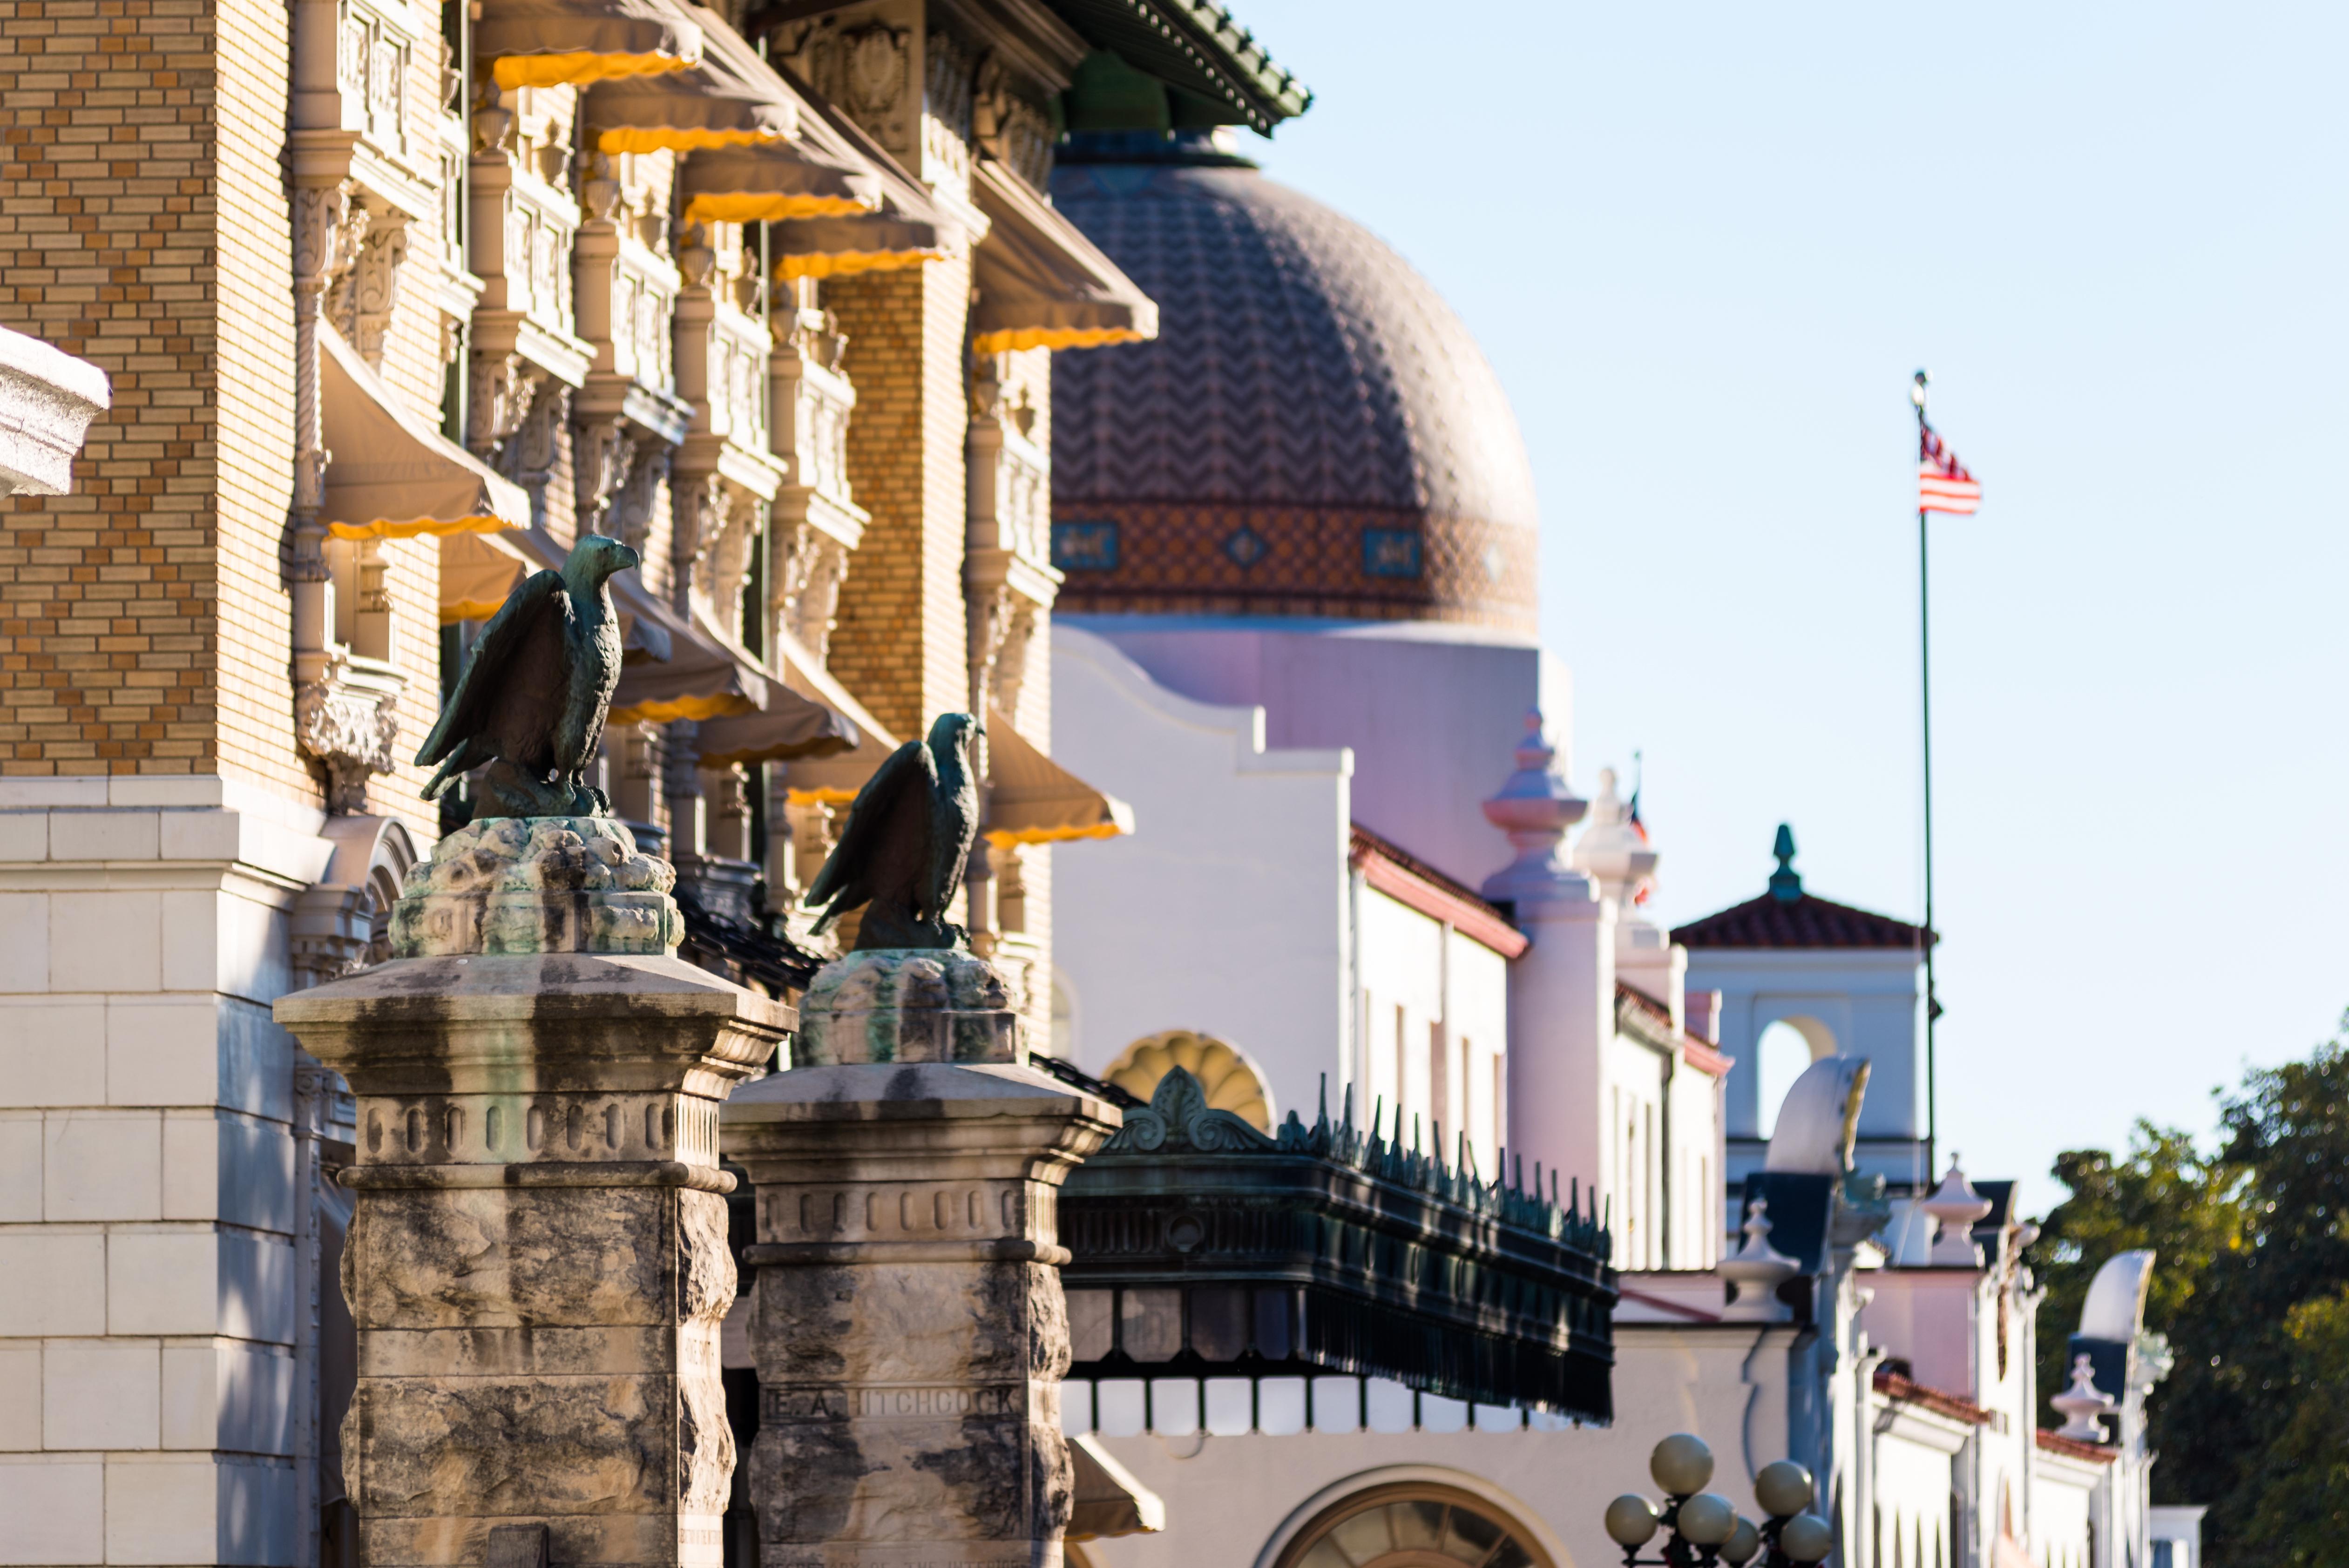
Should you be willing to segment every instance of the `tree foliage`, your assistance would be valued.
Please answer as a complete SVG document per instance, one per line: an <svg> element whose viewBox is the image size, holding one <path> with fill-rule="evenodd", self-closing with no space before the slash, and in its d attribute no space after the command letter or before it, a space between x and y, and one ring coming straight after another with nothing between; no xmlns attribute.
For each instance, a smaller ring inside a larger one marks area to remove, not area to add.
<svg viewBox="0 0 2349 1568"><path fill-rule="evenodd" d="M2124 1159L2096 1150L2063 1153L2054 1170L2070 1193L2048 1216L2031 1259L2049 1295L2043 1314L2039 1378L2043 1397L2068 1385L2067 1340L2097 1266L2117 1251L2147 1246L2157 1252L2145 1326L2168 1336L2177 1364L2148 1403L2157 1501L2211 1504L2205 1526L2209 1559L2258 1566L2349 1563L2349 1051L2338 1037L2302 1061L2248 1073L2239 1092L2222 1097L2219 1148L2206 1156L2186 1132L2138 1123Z"/></svg>

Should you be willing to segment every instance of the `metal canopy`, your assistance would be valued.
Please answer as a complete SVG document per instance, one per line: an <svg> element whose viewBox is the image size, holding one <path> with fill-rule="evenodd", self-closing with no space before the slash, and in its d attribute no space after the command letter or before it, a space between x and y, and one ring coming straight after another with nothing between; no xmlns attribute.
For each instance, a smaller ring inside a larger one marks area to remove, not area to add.
<svg viewBox="0 0 2349 1568"><path fill-rule="evenodd" d="M1178 1068L1163 1078L1147 1109L1128 1110L1123 1130L1068 1178L1061 1198L1061 1240L1073 1256L1063 1269L1076 1358L1071 1377L1353 1375L1392 1378L1423 1392L1604 1422L1611 1418L1612 1311L1617 1296L1607 1232L1592 1216L1475 1175L1323 1115L1309 1129L1294 1116L1270 1139L1229 1112L1208 1110L1197 1079Z"/></svg>
<svg viewBox="0 0 2349 1568"><path fill-rule="evenodd" d="M973 351L986 354L1040 347L1061 349L1148 340L1157 334L1157 305L1068 220L997 160L982 155L974 168L973 196L990 222L989 231L974 253L974 284L978 297L972 312Z"/></svg>

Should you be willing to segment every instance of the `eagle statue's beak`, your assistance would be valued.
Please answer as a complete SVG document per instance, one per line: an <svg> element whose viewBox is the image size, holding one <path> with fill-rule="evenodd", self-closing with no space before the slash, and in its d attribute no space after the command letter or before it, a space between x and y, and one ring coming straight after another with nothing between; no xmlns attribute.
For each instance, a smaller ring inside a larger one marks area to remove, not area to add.
<svg viewBox="0 0 2349 1568"><path fill-rule="evenodd" d="M641 554L634 548L619 543L616 547L618 552L623 559L618 570L626 570L637 567L641 564Z"/></svg>

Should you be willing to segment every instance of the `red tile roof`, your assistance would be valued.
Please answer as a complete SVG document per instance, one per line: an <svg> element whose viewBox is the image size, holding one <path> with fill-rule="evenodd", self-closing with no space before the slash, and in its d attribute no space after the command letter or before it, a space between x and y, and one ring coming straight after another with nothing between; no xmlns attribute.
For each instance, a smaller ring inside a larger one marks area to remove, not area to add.
<svg viewBox="0 0 2349 1568"><path fill-rule="evenodd" d="M1349 859L1364 872L1365 883L1423 914L1446 923L1506 958L1516 958L1530 945L1529 938L1513 925L1505 911L1480 894L1389 841L1357 824L1352 826Z"/></svg>
<svg viewBox="0 0 2349 1568"><path fill-rule="evenodd" d="M2116 1460L2118 1450L2093 1443L2062 1436L2058 1431L2039 1428L2033 1432L2037 1447L2045 1450L2091 1461L2110 1464Z"/></svg>
<svg viewBox="0 0 2349 1568"><path fill-rule="evenodd" d="M1909 923L1806 893L1784 902L1770 892L1672 931L1672 940L1691 949L1921 949L1922 941L1938 939Z"/></svg>
<svg viewBox="0 0 2349 1568"><path fill-rule="evenodd" d="M1682 1030L1677 1035L1681 1057L1694 1068L1717 1078L1726 1077L1734 1060L1719 1052L1711 1043ZM1668 1036L1671 1036L1670 1006L1620 979L1617 983L1618 1000L1635 1007Z"/></svg>
<svg viewBox="0 0 2349 1568"><path fill-rule="evenodd" d="M1875 1391L1897 1400L1917 1404L1938 1413L1977 1425L1992 1425L1996 1418L1991 1411L1957 1395L1923 1386L1885 1367L1878 1367L1874 1375Z"/></svg>

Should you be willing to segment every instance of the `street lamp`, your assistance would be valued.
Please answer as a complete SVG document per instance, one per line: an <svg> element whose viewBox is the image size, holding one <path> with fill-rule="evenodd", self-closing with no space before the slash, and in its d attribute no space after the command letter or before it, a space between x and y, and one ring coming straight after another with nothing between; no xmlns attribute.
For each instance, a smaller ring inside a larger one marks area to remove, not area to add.
<svg viewBox="0 0 2349 1568"><path fill-rule="evenodd" d="M1661 1505L1640 1494L1624 1494L1607 1506L1603 1523L1610 1538L1624 1549L1624 1568L1743 1568L1760 1555L1760 1568L1807 1568L1826 1559L1833 1548L1833 1533L1825 1521L1806 1511L1816 1496L1813 1479L1806 1468L1785 1460L1765 1466L1754 1480L1755 1497L1770 1517L1759 1525L1738 1515L1727 1498L1702 1490L1712 1478L1714 1464L1708 1446L1692 1434L1675 1434L1658 1444L1651 1458L1651 1474L1666 1495ZM1660 1556L1642 1558L1638 1553L1662 1530L1670 1533Z"/></svg>

